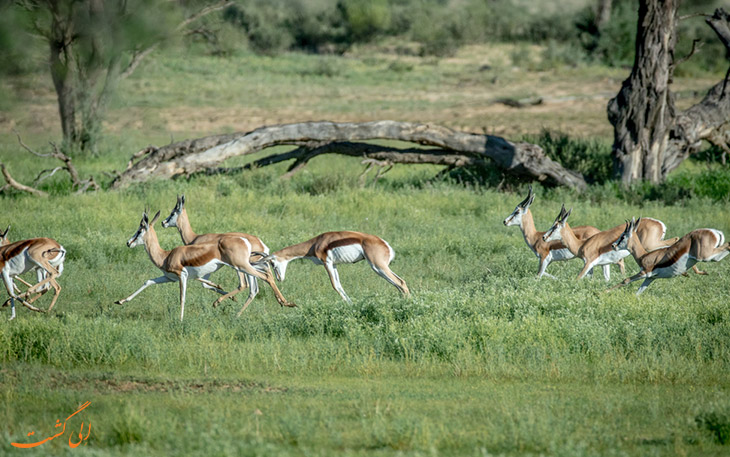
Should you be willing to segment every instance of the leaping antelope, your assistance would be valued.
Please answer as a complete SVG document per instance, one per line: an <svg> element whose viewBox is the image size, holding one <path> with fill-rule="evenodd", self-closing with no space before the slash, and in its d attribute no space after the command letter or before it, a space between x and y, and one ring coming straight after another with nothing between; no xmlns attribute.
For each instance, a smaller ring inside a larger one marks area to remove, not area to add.
<svg viewBox="0 0 730 457"><path fill-rule="evenodd" d="M333 287L347 303L353 303L343 289L338 276L337 265L344 263L355 263L363 259L367 260L373 270L393 285L405 296L410 295L406 282L389 269L389 265L396 253L385 240L373 235L351 231L336 231L323 233L307 241L281 249L266 257L271 263L278 280L284 281L288 263L294 259L303 258L308 258L316 264L324 265Z"/></svg>
<svg viewBox="0 0 730 457"><path fill-rule="evenodd" d="M669 278L681 275L685 275L687 270L694 266L697 262L720 261L730 253L730 243L725 243L724 233L715 229L700 229L694 230L682 237L673 245L663 249L647 252L637 234L637 228L643 219L639 217L638 221L634 219L626 224L625 229L618 239L612 245L612 249L616 251L628 249L641 268L640 272L626 279L609 290L626 285L640 279L644 279L636 294L640 294L657 278Z"/></svg>
<svg viewBox="0 0 730 457"><path fill-rule="evenodd" d="M559 240L549 241L544 241L542 237L545 232L540 232L536 230L532 214L530 209L535 197L531 185L527 197L517 205L515 209L504 221L504 226L519 226L527 245L539 259L538 272L538 278L545 276L555 279L553 275L546 273L547 266L554 261L563 261L575 258L574 254ZM598 228L590 226L579 226L572 229L579 241L583 241L600 232ZM604 278L610 280L610 265L603 265ZM624 261L620 260L618 264L622 275L625 271Z"/></svg>
<svg viewBox="0 0 730 457"><path fill-rule="evenodd" d="M173 227L177 227L184 245L195 245L211 243L217 243L222 237L233 236L247 240L253 253L261 252L267 255L269 254L269 249L259 237L243 233L233 232L219 234L215 233L202 234L198 235L192 229L185 206L185 195L177 196L177 202L175 206L168 217L160 223L164 228ZM267 282L272 289L280 305L290 307L295 307L295 304L286 300L281 293L276 284L272 275L267 273ZM259 291L258 282L255 276L244 274L248 286L250 291L248 300L253 300ZM204 282L203 286L207 288L214 288ZM208 280L207 274L203 279ZM253 258L257 257L255 253Z"/></svg>
<svg viewBox="0 0 730 457"><path fill-rule="evenodd" d="M224 266L231 266L238 274L240 287L228 293L218 290L221 295L212 306L216 306L222 301L240 292L244 287L244 273L266 280L267 274L257 271L250 263L251 250L248 241L242 238L234 237L223 237L216 243L198 245L180 246L168 251L161 248L154 228L154 224L160 216L159 210L150 223L145 210L138 229L126 244L131 248L143 243L152 263L164 272L162 276L147 280L141 287L128 297L114 303L121 304L131 300L149 285L171 282L180 282L181 321L183 320L187 282L188 278L200 279L215 288L216 286L203 278ZM240 316L250 303L252 299L250 296L236 316Z"/></svg>
<svg viewBox="0 0 730 457"><path fill-rule="evenodd" d="M49 307L48 312L54 307L61 289L56 279L62 274L66 251L59 243L50 238L37 238L19 241L12 243L7 243L8 228L2 235L3 243L0 247L0 267L6 289L10 295L11 313L11 320L16 317L15 300L17 299L27 308L37 312L45 312L31 304L53 287L54 295ZM16 295L17 288L13 280L17 276L35 269L37 270L38 282L32 286L28 283L18 278L30 288L24 292Z"/></svg>
<svg viewBox="0 0 730 457"><path fill-rule="evenodd" d="M598 265L608 265L617 262L630 254L628 250L615 250L610 246L620 235L624 226L620 225L605 231L596 234L584 241L579 240L567 222L572 209L566 212L564 204L557 218L549 230L543 234L543 241L561 240L575 256L580 257L584 262L584 267L578 275L578 279L582 278L594 267ZM679 238L663 240L666 229L665 223L651 218L642 218L637 227L637 236L645 246L651 246L651 249L659 249L675 243Z"/></svg>

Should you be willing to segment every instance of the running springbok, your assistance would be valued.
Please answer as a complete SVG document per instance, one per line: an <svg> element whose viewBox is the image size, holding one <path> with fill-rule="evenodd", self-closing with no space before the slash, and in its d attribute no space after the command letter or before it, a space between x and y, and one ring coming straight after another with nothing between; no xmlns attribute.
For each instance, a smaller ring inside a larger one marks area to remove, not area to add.
<svg viewBox="0 0 730 457"><path fill-rule="evenodd" d="M575 258L574 254L559 240L545 242L542 237L545 232L540 232L536 230L532 214L530 209L535 197L530 185L527 197L517 205L515 209L504 221L504 226L519 226L527 245L539 259L537 278L544 276L555 279L553 275L546 273L547 266L554 261L563 261ZM600 232L598 228L590 226L579 226L572 229L579 241L583 241ZM610 280L610 265L603 265L603 272L606 280ZM624 261L620 260L618 264L622 275L625 271Z"/></svg>
<svg viewBox="0 0 730 457"><path fill-rule="evenodd" d="M663 249L647 252L637 234L637 226L641 225L642 217L638 221L634 219L627 223L623 232L618 239L612 245L613 251L628 250L641 268L640 272L626 279L609 290L623 286L640 279L644 279L636 294L640 294L657 278L669 278L681 275L686 275L687 270L695 266L696 262L720 261L730 253L730 243L725 243L724 233L718 230L706 228L694 230L682 237L673 245Z"/></svg>
<svg viewBox="0 0 730 457"><path fill-rule="evenodd" d="M228 293L221 290L216 290L223 295L214 302L214 307L224 300L235 295L244 289L244 273L266 280L268 275L257 270L250 263L251 249L247 240L236 237L223 237L216 243L199 245L179 246L169 251L163 250L159 244L154 225L160 214L159 210L150 223L145 210L138 229L127 242L128 247L132 248L143 243L151 261L164 273L160 277L149 279L137 290L128 297L114 302L120 305L131 300L150 285L171 282L180 282L181 323L183 319L187 282L188 278L199 279L203 282L208 283L213 289L217 289L216 285L203 278L224 266L230 266L237 272L239 280L239 287ZM252 300L250 296L236 316L239 317Z"/></svg>
<svg viewBox="0 0 730 457"><path fill-rule="evenodd" d="M222 238L228 236L232 236L244 239L250 244L252 252L269 254L269 248L265 245L261 239L253 235L243 233L233 232L219 234L215 233L202 234L198 235L192 229L185 206L185 195L177 196L177 202L175 206L168 217L160 223L164 228L173 227L177 227L182 240L185 245L195 245L212 243L216 243ZM274 280L273 275L267 274L267 282L274 292L278 302L282 306L295 307L295 304L286 300L281 293ZM258 293L259 289L256 277L248 274L244 274L249 290L249 300L253 300ZM207 288L214 288L203 282L203 286ZM255 261L257 256L253 253ZM208 276L202 279L208 280Z"/></svg>
<svg viewBox="0 0 730 457"><path fill-rule="evenodd" d="M341 285L337 269L337 264L350 263L355 263L363 259L367 260L373 270L399 290L404 296L409 296L410 292L404 280L390 270L389 265L396 253L385 240L373 235L351 231L336 231L323 233L307 241L284 248L264 258L270 262L279 281L284 281L288 263L294 259L303 258L308 258L316 264L324 265L333 287L347 303L353 304L351 300L347 295Z"/></svg>
<svg viewBox="0 0 730 457"><path fill-rule="evenodd" d="M584 241L579 240L567 222L572 209L566 212L564 204L559 214L550 229L543 234L543 241L561 240L575 256L580 257L584 262L584 267L578 275L578 279L582 278L594 267L598 265L608 265L617 262L630 254L628 250L614 250L611 245L620 235L623 230L624 226L620 225L608 230L600 232ZM658 220L650 218L642 218L637 227L637 235L643 245L652 250L663 248L675 243L679 238L663 240L666 230L665 224Z"/></svg>
<svg viewBox="0 0 730 457"><path fill-rule="evenodd" d="M47 311L52 311L62 287L55 280L62 274L66 251L59 243L50 238L37 238L8 243L7 238L9 227L2 235L2 244L0 248L0 267L6 289L10 295L11 313L11 320L16 317L15 300L17 299L27 308L37 312L45 312L31 304L53 287L54 295ZM17 276L35 269L37 270L38 283L31 285ZM16 295L17 288L14 282L16 277L30 288L24 292Z"/></svg>

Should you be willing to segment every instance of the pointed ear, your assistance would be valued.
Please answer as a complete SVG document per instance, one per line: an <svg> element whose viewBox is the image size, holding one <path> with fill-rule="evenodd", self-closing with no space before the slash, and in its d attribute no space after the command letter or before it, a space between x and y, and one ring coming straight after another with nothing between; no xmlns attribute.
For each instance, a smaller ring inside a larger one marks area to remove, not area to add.
<svg viewBox="0 0 730 457"><path fill-rule="evenodd" d="M536 194L532 193L532 188L530 187L530 195L526 205L526 207L532 206L530 205L534 202L535 196L535 195Z"/></svg>
<svg viewBox="0 0 730 457"><path fill-rule="evenodd" d="M160 211L158 211L155 215L152 220L149 224L151 226L153 226L158 219L160 215Z"/></svg>
<svg viewBox="0 0 730 457"><path fill-rule="evenodd" d="M5 238L7 235L11 226L9 225L8 225L4 232L0 233L0 236L1 238Z"/></svg>
<svg viewBox="0 0 730 457"><path fill-rule="evenodd" d="M570 215L572 211L572 208L565 213L561 222L566 222L566 221Z"/></svg>
<svg viewBox="0 0 730 457"><path fill-rule="evenodd" d="M185 201L185 196L183 193L180 198L181 204L181 208L184 207Z"/></svg>

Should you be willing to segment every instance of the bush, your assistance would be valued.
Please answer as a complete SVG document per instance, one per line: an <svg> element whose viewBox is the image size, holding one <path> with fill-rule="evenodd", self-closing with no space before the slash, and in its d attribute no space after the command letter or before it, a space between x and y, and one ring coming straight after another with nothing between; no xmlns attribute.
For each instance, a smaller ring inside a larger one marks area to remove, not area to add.
<svg viewBox="0 0 730 457"><path fill-rule="evenodd" d="M565 167L582 173L589 183L604 183L612 178L611 144L597 139L575 139L563 133L556 133L545 130L537 137L529 136L525 137L525 141L531 142L540 145L550 158L560 163Z"/></svg>

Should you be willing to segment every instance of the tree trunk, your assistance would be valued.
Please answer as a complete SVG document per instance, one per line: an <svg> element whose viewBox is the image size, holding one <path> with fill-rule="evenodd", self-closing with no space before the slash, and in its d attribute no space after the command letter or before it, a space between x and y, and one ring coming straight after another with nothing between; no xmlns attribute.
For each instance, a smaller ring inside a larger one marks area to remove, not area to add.
<svg viewBox="0 0 730 457"><path fill-rule="evenodd" d="M440 126L389 121L377 121L362 123L311 122L263 127L251 132L217 136L185 141L158 148L150 148L150 153L136 163L132 164L112 182L112 188L120 188L136 182L142 182L154 178L165 179L213 170L226 159L236 156L251 154L276 145L302 145L312 148L320 148L316 153L331 153L333 149L321 148L329 143L342 143L339 148L347 148L347 142L381 139L404 141L440 148L436 153L425 150L420 156L411 149L398 152L390 150L389 160L407 163L440 163L454 165L464 165L469 162L468 158L490 161L505 172L554 185L563 185L579 189L586 188L586 183L581 174L566 169L546 156L539 146L523 142L514 143L499 137L458 132ZM286 157L304 161L309 160L305 155L294 154ZM447 159L448 154L458 157Z"/></svg>
<svg viewBox="0 0 730 457"><path fill-rule="evenodd" d="M63 18L56 2L49 2L51 6L51 29L48 37L50 50L49 63L52 78L56 92L63 137L64 149L72 148L78 137L76 125L76 105L71 57L69 46L71 41L71 34L68 21Z"/></svg>
<svg viewBox="0 0 730 457"><path fill-rule="evenodd" d="M678 0L640 0L635 60L631 74L624 82L618 95L608 103L608 119L614 127L614 140L612 152L615 174L626 184L641 180L660 182L666 177L661 164L665 163L670 130L675 118L674 98L669 88L672 77L676 31Z"/></svg>

